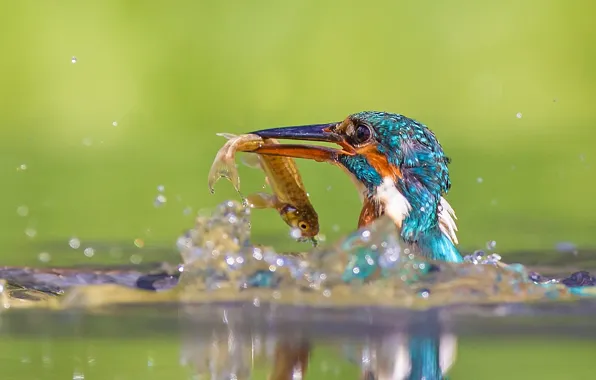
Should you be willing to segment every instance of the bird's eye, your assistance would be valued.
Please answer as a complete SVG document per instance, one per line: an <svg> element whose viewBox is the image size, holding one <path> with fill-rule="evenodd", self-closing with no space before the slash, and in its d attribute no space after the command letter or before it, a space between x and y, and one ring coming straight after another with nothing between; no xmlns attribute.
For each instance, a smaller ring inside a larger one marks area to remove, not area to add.
<svg viewBox="0 0 596 380"><path fill-rule="evenodd" d="M300 222L302 223L299 223L299 228L303 230L309 229L308 228L308 224L304 222Z"/></svg>
<svg viewBox="0 0 596 380"><path fill-rule="evenodd" d="M355 144L362 144L368 141L371 137L371 132L370 128L366 125L362 124L358 124L355 129L354 136L353 134L353 139Z"/></svg>

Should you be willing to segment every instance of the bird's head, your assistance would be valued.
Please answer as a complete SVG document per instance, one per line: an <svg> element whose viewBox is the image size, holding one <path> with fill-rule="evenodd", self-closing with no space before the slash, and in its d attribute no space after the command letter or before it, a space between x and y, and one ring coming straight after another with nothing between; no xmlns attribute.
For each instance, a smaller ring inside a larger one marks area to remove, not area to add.
<svg viewBox="0 0 596 380"><path fill-rule="evenodd" d="M451 187L447 165L449 161L434 134L423 124L401 115L383 112L365 111L348 116L344 121L333 123L269 129L251 132L265 138L270 138L330 142L339 145L341 149L335 149L322 146L285 144L273 145L265 144L254 153L310 159L329 162L342 166L365 188L365 208L367 200L378 216L383 213L389 214L402 229L402 237L407 241L416 242L430 231L439 230L441 222L440 216L446 203L442 197Z"/></svg>

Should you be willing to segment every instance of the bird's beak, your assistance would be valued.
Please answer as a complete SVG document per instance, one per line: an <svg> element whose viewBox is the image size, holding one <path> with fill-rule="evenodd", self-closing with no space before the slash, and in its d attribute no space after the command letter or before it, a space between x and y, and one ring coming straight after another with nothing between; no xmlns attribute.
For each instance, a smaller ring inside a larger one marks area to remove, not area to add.
<svg viewBox="0 0 596 380"><path fill-rule="evenodd" d="M338 156L342 154L354 154L351 148L342 136L334 132L334 128L340 123L329 123L327 124L320 124L300 126L282 127L255 131L250 133L266 139L270 138L306 141L313 141L333 143L340 145L344 149L340 150L322 146L308 145L286 144L265 144L252 152L260 154L282 156L296 158L310 159L318 161L337 161Z"/></svg>

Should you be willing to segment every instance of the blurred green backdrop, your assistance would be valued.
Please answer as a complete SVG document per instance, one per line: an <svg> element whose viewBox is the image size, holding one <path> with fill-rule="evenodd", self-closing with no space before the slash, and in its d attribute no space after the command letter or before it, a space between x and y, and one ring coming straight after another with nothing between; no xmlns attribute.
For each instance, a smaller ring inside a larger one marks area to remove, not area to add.
<svg viewBox="0 0 596 380"><path fill-rule="evenodd" d="M0 114L0 235L2 264L38 264L38 253L48 252L51 264L130 260L126 252L135 252L135 261L163 258L177 261L173 245L179 233L190 226L197 210L210 208L227 198L238 198L228 182L218 182L216 195L209 194L206 183L208 170L223 139L214 135L218 132L240 133L258 128L341 120L350 113L368 109L401 113L421 121L435 131L453 161L451 168L453 188L448 198L458 213L462 249L481 249L488 240L497 240L497 251L552 248L557 241L571 241L585 247L594 243L594 216L595 154L596 31L592 26L595 5L588 1L508 1L481 3L469 0L435 1L188 1L42 1L21 0L0 4L0 99L2 106ZM338 169L329 165L300 161L303 177L329 243L355 227L360 206L353 185ZM271 211L254 212L254 235L259 242L287 249L305 248L289 240L287 226ZM263 173L242 167L243 192L261 189ZM164 185L167 202L160 208L153 207L158 185ZM75 235L83 243L77 251L68 247L68 240ZM85 246L96 249L92 258L82 255ZM134 247L134 239L142 239L144 248Z"/></svg>

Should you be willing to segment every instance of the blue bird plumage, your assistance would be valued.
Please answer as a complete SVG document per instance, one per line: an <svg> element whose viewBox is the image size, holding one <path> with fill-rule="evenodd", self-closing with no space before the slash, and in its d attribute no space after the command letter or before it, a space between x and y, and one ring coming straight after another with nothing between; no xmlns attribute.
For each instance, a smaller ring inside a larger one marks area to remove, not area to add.
<svg viewBox="0 0 596 380"><path fill-rule="evenodd" d="M332 162L343 167L363 188L364 205L359 226L365 225L384 214L389 206L378 191L387 179L402 198L391 200L403 215L392 216L401 229L401 236L405 242L417 248L420 254L430 259L461 263L462 258L455 245L455 222L444 209L445 203L443 197L451 187L448 168L449 161L433 132L423 124L402 115L384 112L365 111L348 116L343 122L296 127L289 127L270 129L252 132L263 137L333 142L341 146L341 151L317 146L278 145L261 147L257 152L263 154L274 154Z"/></svg>
<svg viewBox="0 0 596 380"><path fill-rule="evenodd" d="M443 197L451 188L448 168L449 160L433 132L420 122L401 115L383 112L365 111L348 116L344 121L336 123L270 129L252 132L265 138L274 138L332 142L341 146L342 150L332 150L325 147L288 145L266 146L259 149L256 153L281 155L332 162L339 165L352 175L361 188L364 204L358 226L365 225L387 212L401 229L400 234L403 240L417 249L420 254L430 259L451 262L463 262L462 257L456 247L454 213L444 208L450 207ZM428 323L428 334L410 336L409 349L411 368L408 380L437 380L445 378L440 363L441 334L438 311L431 311L433 321ZM383 197L384 183L389 183L390 197Z"/></svg>
<svg viewBox="0 0 596 380"><path fill-rule="evenodd" d="M433 259L454 262L461 262L462 258L454 244L440 231L438 215L441 197L449 191L451 186L448 168L449 160L435 136L426 126L414 120L401 115L382 112L367 111L352 115L351 120L366 123L372 128L377 151L386 156L389 164L399 168L402 177L396 180L396 186L409 202L411 209L403 224L401 235L406 242L417 244L423 254ZM370 172L376 170L370 167L365 169L357 167L352 173L358 178L375 178ZM379 184L371 183L366 188L373 189ZM343 161L355 160L350 156L346 156Z"/></svg>

